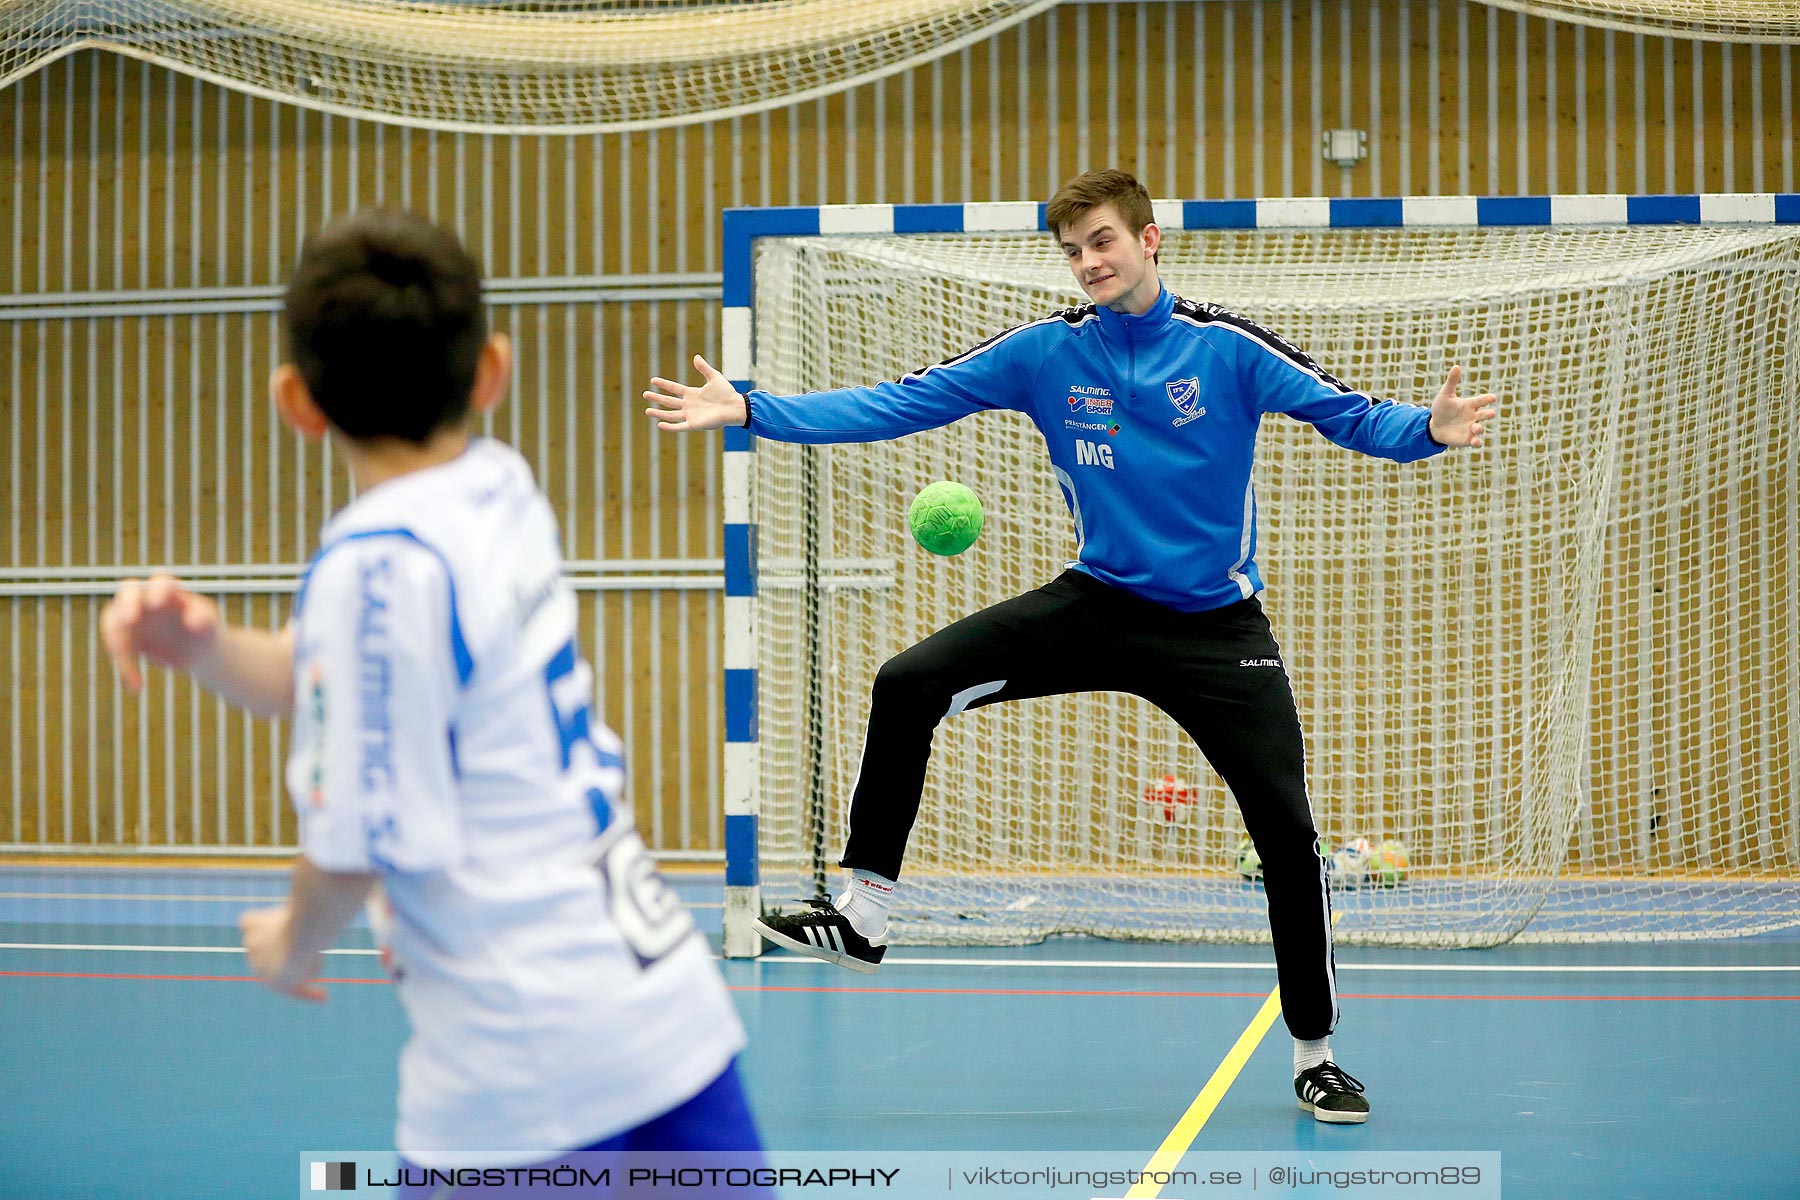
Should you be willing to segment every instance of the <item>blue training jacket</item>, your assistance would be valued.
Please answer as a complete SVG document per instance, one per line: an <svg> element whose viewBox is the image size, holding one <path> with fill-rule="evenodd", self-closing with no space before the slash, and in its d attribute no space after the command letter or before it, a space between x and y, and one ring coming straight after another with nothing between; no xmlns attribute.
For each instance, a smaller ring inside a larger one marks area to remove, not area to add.
<svg viewBox="0 0 1800 1200"><path fill-rule="evenodd" d="M1009 409L1027 414L1044 436L1055 473L1074 517L1079 548L1071 567L1142 597L1187 612L1233 604L1263 589L1255 563L1256 509L1251 476L1256 435L1262 414L1279 411L1311 424L1330 441L1351 450L1404 463L1442 451L1427 433L1428 409L1370 397L1347 387L1282 338L1216 305L1193 303L1164 290L1150 311L1136 317L1088 304L1009 329L966 352L894 382L793 396L751 392L751 432L771 440L812 444L882 440L941 426L984 409Z"/></svg>

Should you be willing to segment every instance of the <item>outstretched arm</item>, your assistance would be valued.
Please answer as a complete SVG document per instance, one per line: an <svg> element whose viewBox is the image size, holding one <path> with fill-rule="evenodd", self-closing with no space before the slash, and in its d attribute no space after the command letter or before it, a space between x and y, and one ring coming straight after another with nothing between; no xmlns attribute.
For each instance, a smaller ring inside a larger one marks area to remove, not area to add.
<svg viewBox="0 0 1800 1200"><path fill-rule="evenodd" d="M1485 423L1497 415L1497 395L1488 393L1462 399L1457 393L1463 372L1460 365L1452 365L1445 382L1430 408L1429 431L1434 440L1445 446L1478 448L1482 446Z"/></svg>
<svg viewBox="0 0 1800 1200"><path fill-rule="evenodd" d="M1310 356L1278 335L1244 319L1221 313L1216 318L1220 327L1240 336L1231 342L1238 356L1240 382L1262 412L1282 412L1306 422L1334 444L1365 454L1407 463L1442 453L1447 446L1480 445L1481 422L1493 416L1492 394L1461 400L1455 395L1462 368L1454 366L1435 403L1429 407L1380 399L1351 387L1327 373Z"/></svg>
<svg viewBox="0 0 1800 1200"><path fill-rule="evenodd" d="M657 376L643 397L653 405L644 412L664 430L687 431L746 425L759 437L781 442L816 444L885 440L942 426L975 413L996 408L1024 408L1030 403L1032 379L1046 357L1046 338L1054 338L1066 323L1050 318L1012 328L963 353L890 382L784 396L760 389L741 396L727 379L697 354L693 361L703 380L697 387Z"/></svg>
<svg viewBox="0 0 1800 1200"><path fill-rule="evenodd" d="M698 387L659 377L652 379L652 390L646 390L642 396L654 406L645 410L645 415L656 421L659 429L666 431L698 431L730 426L742 426L748 424L748 406L745 399L718 370L714 368L699 354L692 361L704 381Z"/></svg>
<svg viewBox="0 0 1800 1200"><path fill-rule="evenodd" d="M293 638L291 627L275 632L227 625L212 600L184 589L175 578L164 575L145 580L125 580L100 614L100 638L127 689L136 694L144 684L138 658L189 674L204 687L259 716L284 716L291 712L293 695Z"/></svg>

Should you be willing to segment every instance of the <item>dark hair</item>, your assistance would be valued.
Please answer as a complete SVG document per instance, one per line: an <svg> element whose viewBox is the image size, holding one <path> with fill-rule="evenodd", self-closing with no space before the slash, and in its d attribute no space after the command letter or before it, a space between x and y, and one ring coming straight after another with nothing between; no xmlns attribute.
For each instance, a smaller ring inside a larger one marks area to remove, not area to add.
<svg viewBox="0 0 1800 1200"><path fill-rule="evenodd" d="M418 443L467 416L478 360L488 335L480 294L480 269L455 236L416 214L390 209L359 211L307 239L285 296L284 322L289 354L316 402L334 427L353 439L392 437Z"/></svg>
<svg viewBox="0 0 1800 1200"><path fill-rule="evenodd" d="M1051 233L1060 240L1063 228L1078 221L1094 209L1112 203L1134 239L1141 238L1144 228L1155 220L1153 205L1146 188L1130 174L1114 169L1088 171L1068 181L1055 193L1046 206L1046 222Z"/></svg>

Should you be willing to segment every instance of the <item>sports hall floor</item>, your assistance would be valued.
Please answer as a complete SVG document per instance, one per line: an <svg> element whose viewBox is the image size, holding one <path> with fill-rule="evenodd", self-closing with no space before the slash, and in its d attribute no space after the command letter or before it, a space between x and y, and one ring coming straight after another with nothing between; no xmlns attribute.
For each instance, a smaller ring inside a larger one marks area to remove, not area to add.
<svg viewBox="0 0 1800 1200"><path fill-rule="evenodd" d="M1800 933L1664 945L1522 946L1467 952L1340 950L1344 1021L1334 1042L1343 1065L1367 1084L1376 1113L1366 1126L1322 1127L1294 1105L1289 1040L1277 1020L1192 1139L1190 1159L1215 1151L1498 1151L1507 1200L1573 1197L1800 1197L1800 1132L1794 1082L1800 1049ZM396 1057L404 1020L360 929L328 961L331 1001L321 1008L285 1000L251 982L236 947L235 914L285 891L285 871L8 866L0 876L0 1198L292 1196L300 1152L391 1146ZM1147 1164L1244 1034L1275 982L1267 947L1176 947L1061 938L1039 946L998 950L897 949L874 978L779 954L723 964L752 1040L742 1068L768 1144L795 1150L1136 1150ZM671 877L716 942L721 890L717 876Z"/></svg>

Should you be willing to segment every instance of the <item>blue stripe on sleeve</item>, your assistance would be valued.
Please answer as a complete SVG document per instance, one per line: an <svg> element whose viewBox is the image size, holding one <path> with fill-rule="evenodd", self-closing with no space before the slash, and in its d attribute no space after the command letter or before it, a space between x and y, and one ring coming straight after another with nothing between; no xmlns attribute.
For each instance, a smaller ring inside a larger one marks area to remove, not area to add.
<svg viewBox="0 0 1800 1200"><path fill-rule="evenodd" d="M473 674L474 664L460 622L454 577L447 559L437 548L419 537L412 530L401 527L350 533L319 550L307 568L296 603L295 616L299 617L304 603L306 586L313 572L324 557L339 546L352 542L384 537L395 537L409 542L431 553L444 569L449 602L451 652L456 666L459 685L466 686Z"/></svg>

